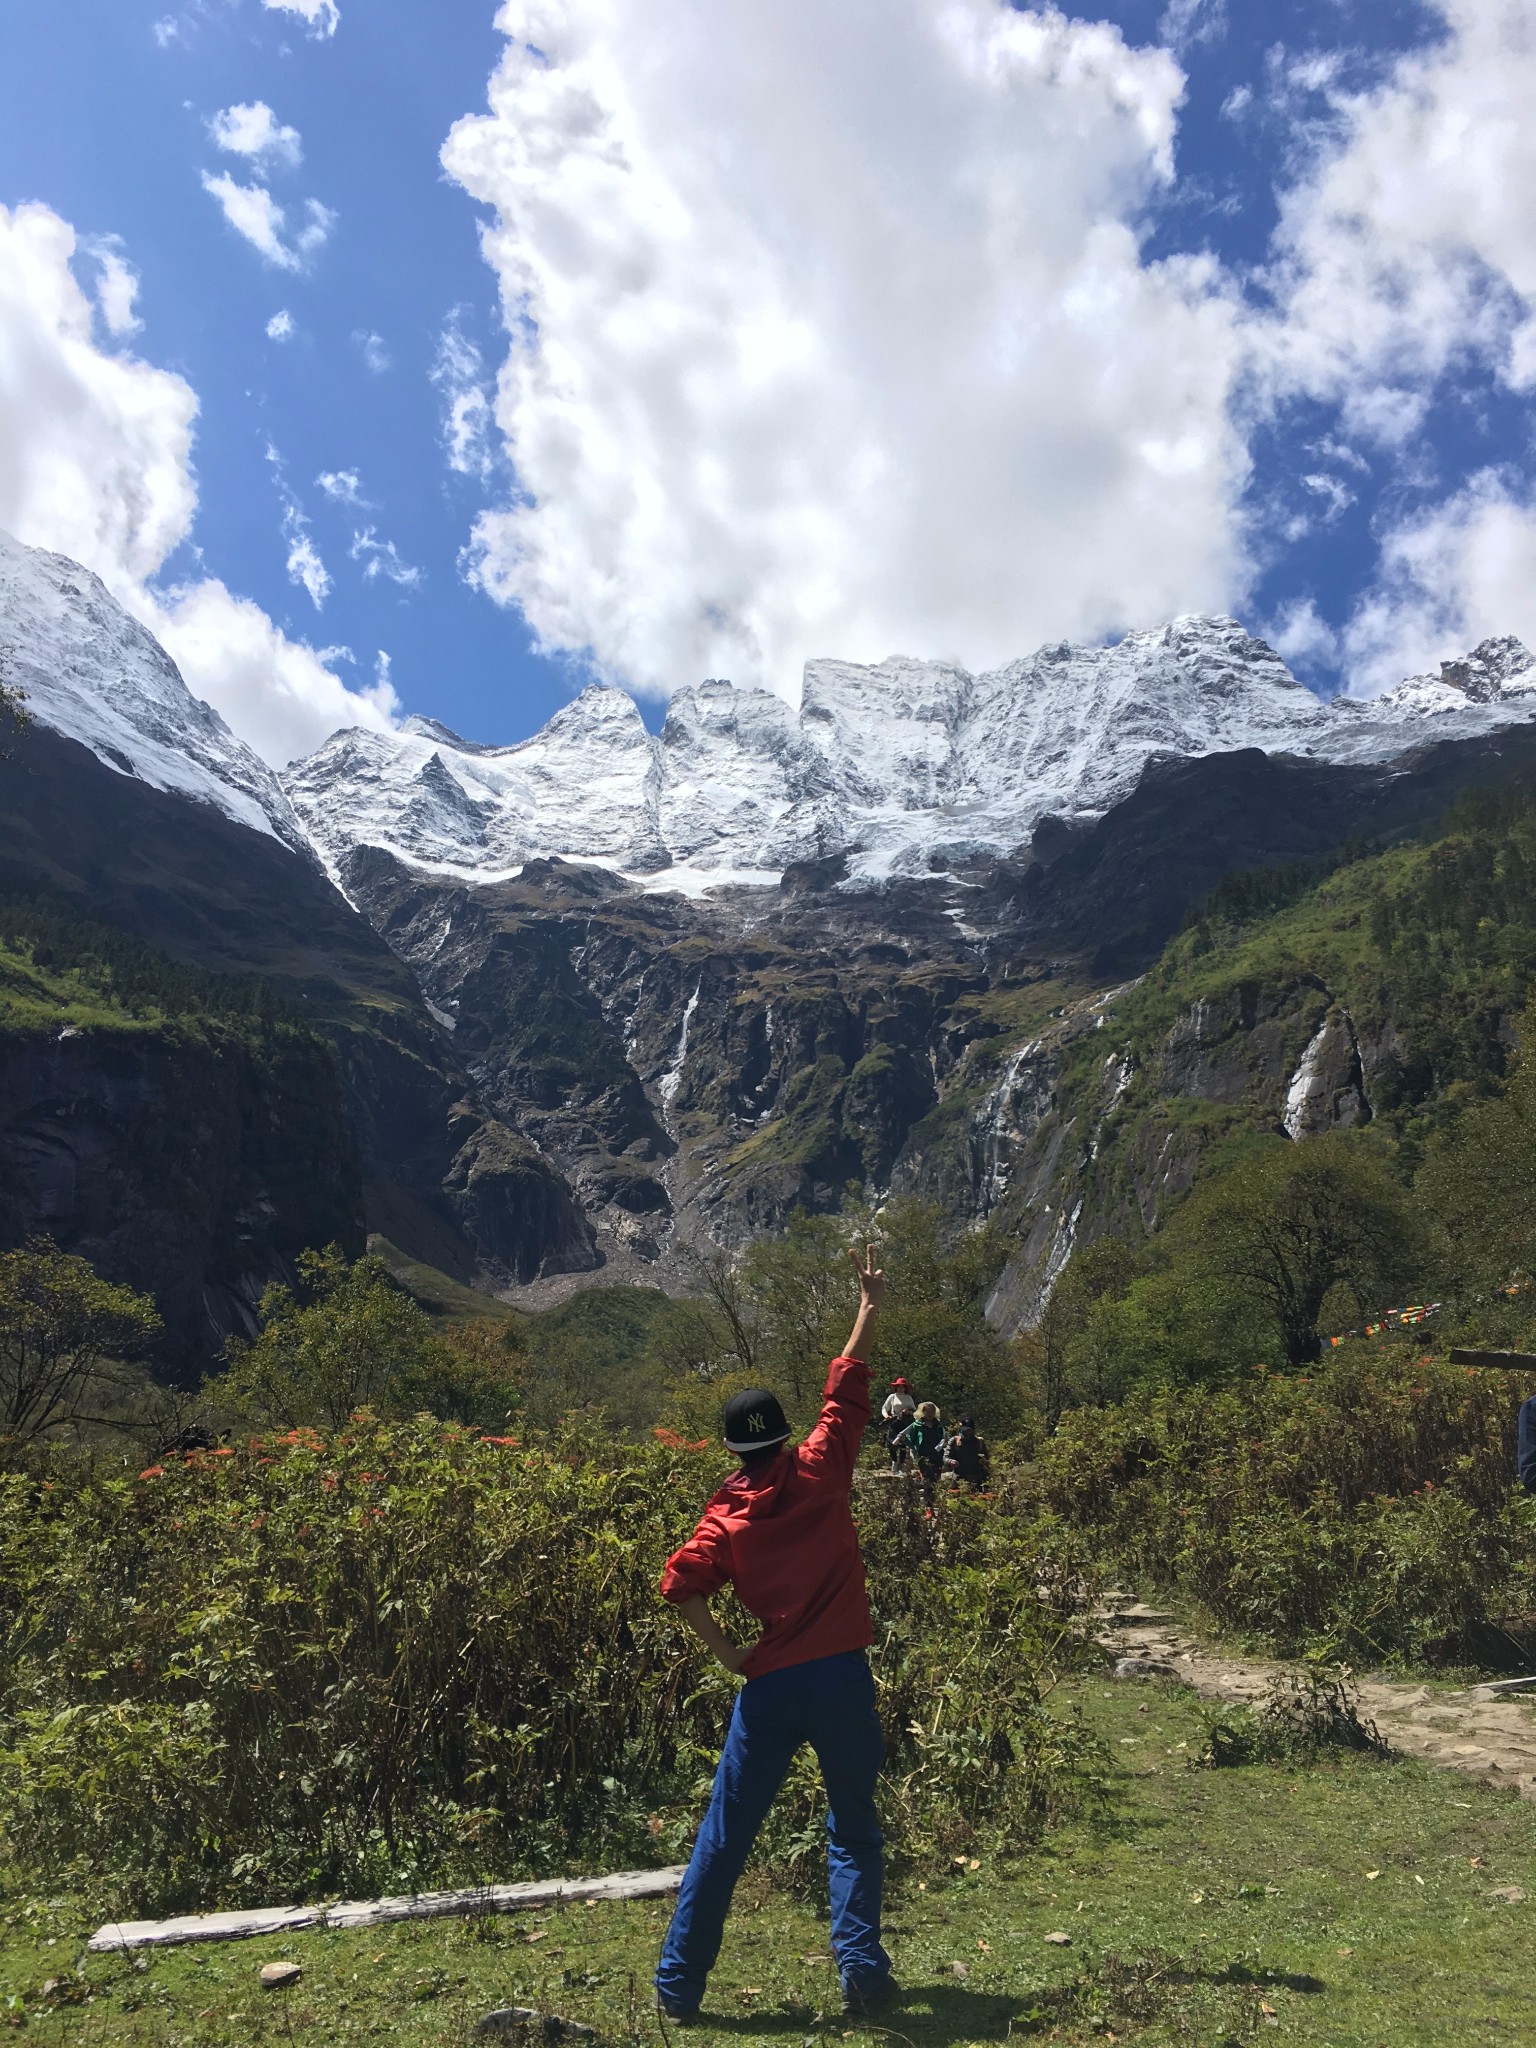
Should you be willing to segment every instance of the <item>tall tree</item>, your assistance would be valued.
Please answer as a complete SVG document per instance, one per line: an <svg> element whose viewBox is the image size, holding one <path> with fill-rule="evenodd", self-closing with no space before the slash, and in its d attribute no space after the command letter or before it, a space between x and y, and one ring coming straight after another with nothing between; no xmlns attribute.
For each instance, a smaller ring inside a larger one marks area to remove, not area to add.
<svg viewBox="0 0 1536 2048"><path fill-rule="evenodd" d="M0 1440L24 1446L79 1421L94 1419L88 1412L98 1399L126 1379L122 1367L159 1336L161 1322L151 1300L101 1279L83 1258L67 1254L45 1236L0 1257Z"/></svg>
<svg viewBox="0 0 1536 2048"><path fill-rule="evenodd" d="M1360 1314L1385 1306L1384 1295L1422 1279L1425 1242L1419 1219L1404 1191L1363 1148L1333 1134L1295 1143L1275 1138L1199 1191L1178 1217L1177 1233L1191 1263L1234 1294L1262 1305L1277 1329L1288 1365L1313 1362L1321 1353L1320 1317L1325 1300L1336 1287L1346 1289Z"/></svg>

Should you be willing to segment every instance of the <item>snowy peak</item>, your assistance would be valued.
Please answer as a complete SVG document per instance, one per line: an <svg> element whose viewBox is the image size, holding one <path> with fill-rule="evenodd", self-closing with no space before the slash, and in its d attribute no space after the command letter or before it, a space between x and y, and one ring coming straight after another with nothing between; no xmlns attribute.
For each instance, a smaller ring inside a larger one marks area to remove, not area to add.
<svg viewBox="0 0 1536 2048"><path fill-rule="evenodd" d="M1514 635L1484 640L1464 658L1442 661L1438 675L1413 676L1375 700L1371 709L1398 711L1430 717L1467 712L1474 706L1512 709L1518 717L1530 714L1529 699L1536 695L1536 659Z"/></svg>
<svg viewBox="0 0 1536 2048"><path fill-rule="evenodd" d="M713 679L677 692L659 736L651 736L627 694L601 685L586 690L530 739L510 748L475 747L428 720L413 720L399 734L341 734L285 778L295 808L334 869L357 844L382 845L406 861L473 879L507 874L541 853L598 861L667 886L696 889L735 879L771 880L793 861L845 854L851 883L929 872L1017 850L1044 814L1091 819L1131 792L1148 760L1257 748L1349 762L1390 762L1426 739L1465 736L1536 715L1536 665L1517 640L1496 640L1374 702L1322 702L1293 677L1276 651L1229 616L1186 616L1107 646L1051 645L995 671L975 675L956 664L893 657L872 666L823 658L807 664L799 710L768 693Z"/></svg>
<svg viewBox="0 0 1536 2048"><path fill-rule="evenodd" d="M219 715L189 691L173 661L155 639L112 598L100 580L64 557L25 546L0 530L0 672L25 694L27 713L40 724L84 744L111 770L219 809L238 823L280 839L310 858L311 848L274 773L232 733Z"/></svg>

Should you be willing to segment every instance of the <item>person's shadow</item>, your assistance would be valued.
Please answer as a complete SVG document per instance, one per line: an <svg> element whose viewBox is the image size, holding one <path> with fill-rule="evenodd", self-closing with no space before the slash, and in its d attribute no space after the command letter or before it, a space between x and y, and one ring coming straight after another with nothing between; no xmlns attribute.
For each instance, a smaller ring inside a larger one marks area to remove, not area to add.
<svg viewBox="0 0 1536 2048"><path fill-rule="evenodd" d="M1005 2038L1011 2020L1030 2004L1028 1996L968 1989L957 1984L913 1985L907 1998L866 2020L831 2013L818 2025L805 2008L797 2012L770 2011L717 2014L706 2007L699 2028L675 2039L674 2048L713 2032L745 2042L826 2036L829 2041L840 2041L844 2031L859 2037L912 2042L918 2048L945 2048L948 2043Z"/></svg>
<svg viewBox="0 0 1536 2048"><path fill-rule="evenodd" d="M795 2011L718 2013L706 2009L698 2033L706 2037L712 2032L745 2042L814 2037L840 2040L842 2033L911 2043L913 2048L947 2048L948 2043L1006 2039L1012 2022L1027 2021L1023 2037L1048 2032L1054 2023L1075 2017L1082 1987L1074 1984L1014 1993L989 1992L942 1981L911 1986L903 2000L866 2021L829 2014L813 2018L810 2004ZM1250 1989L1253 1993L1279 1987L1316 1996L1328 1989L1323 1981L1309 1975L1251 1969L1238 1963L1219 1967L1184 1967L1168 1971L1171 1984Z"/></svg>

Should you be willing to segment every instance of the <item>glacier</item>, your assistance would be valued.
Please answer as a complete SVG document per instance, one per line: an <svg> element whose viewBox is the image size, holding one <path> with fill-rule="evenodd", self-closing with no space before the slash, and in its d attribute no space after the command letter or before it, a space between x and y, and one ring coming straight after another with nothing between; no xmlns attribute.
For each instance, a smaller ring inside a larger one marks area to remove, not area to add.
<svg viewBox="0 0 1536 2048"><path fill-rule="evenodd" d="M334 875L358 846L380 846L408 865L470 882L512 878L529 859L551 855L602 864L646 887L700 893L735 883L775 883L791 863L841 857L846 887L874 886L895 877L963 871L970 862L1016 853L1044 816L1091 822L1131 792L1149 760L1259 749L1342 763L1391 763L1433 739L1468 737L1536 717L1536 661L1516 639L1489 641L1436 677L1413 677L1376 700L1320 699L1292 676L1277 652L1229 617L1186 617L1106 646L1053 645L988 674L898 656L870 666L826 659L807 663L799 710L772 694L715 679L677 691L655 736L625 691L590 685L531 739L504 748L469 743L433 721L412 718L398 732L342 731L282 777L295 812Z"/></svg>
<svg viewBox="0 0 1536 2048"><path fill-rule="evenodd" d="M774 885L793 863L837 859L845 887L869 887L899 877L963 873L969 864L1018 852L1044 817L1091 822L1132 791L1149 761L1254 748L1342 763L1393 763L1432 740L1475 736L1536 718L1536 660L1516 638L1497 638L1373 700L1319 698L1293 677L1276 651L1229 616L1189 616L1104 646L1050 645L990 673L901 656L870 665L827 659L807 663L799 704L717 678L679 689L655 735L626 691L600 683L588 686L531 738L509 746L480 745L420 716L391 731L345 729L278 776L188 689L170 657L87 570L0 533L0 674L24 692L31 717L85 745L111 769L203 803L320 861L338 881L356 848L381 847L409 867L470 883L509 879L539 856L595 863L644 887L697 895L735 885Z"/></svg>

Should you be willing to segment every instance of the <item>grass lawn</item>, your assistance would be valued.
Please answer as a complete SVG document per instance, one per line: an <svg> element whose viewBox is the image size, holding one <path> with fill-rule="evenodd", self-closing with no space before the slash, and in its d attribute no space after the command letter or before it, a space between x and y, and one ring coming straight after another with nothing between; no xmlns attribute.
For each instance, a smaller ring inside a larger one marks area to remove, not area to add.
<svg viewBox="0 0 1536 2048"><path fill-rule="evenodd" d="M1185 1759L1200 1740L1200 1710L1178 1691L1098 1682L1071 1687L1070 1699L1107 1741L1116 1760L1118 1809L1112 1821L1056 1834L1047 1849L1006 1871L984 1867L901 1889L889 1903L890 1948L911 1996L882 2029L847 2029L847 2038L905 2039L920 2047L1004 2040L1181 2042L1205 2048L1257 2039L1359 2048L1536 2041L1536 1807L1453 1773L1354 1759L1307 1769L1190 1770ZM647 1987L667 1908L655 1903L575 1907L547 1914L183 1948L137 1958L82 1958L82 1939L95 1918L72 1900L0 1898L0 2019L39 2043L123 2044L393 2042L402 2048L471 2040L476 2017L496 2004L538 2004L596 2026L605 2040L661 2039ZM707 2000L708 2023L683 2037L702 2044L843 2039L825 1947L824 1921L747 1883ZM300 1961L306 1974L292 1994L262 1994L256 1970L279 1957Z"/></svg>

